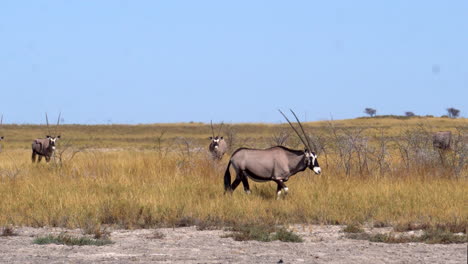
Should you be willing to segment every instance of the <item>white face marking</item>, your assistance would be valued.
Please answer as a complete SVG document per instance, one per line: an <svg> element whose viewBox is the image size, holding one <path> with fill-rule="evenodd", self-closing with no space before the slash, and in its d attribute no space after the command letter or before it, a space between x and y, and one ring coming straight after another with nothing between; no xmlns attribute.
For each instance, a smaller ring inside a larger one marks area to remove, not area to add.
<svg viewBox="0 0 468 264"><path fill-rule="evenodd" d="M321 172L321 168L319 167L314 167L313 170L316 174L320 174Z"/></svg>
<svg viewBox="0 0 468 264"><path fill-rule="evenodd" d="M55 150L57 148L54 146L52 146L52 149Z"/></svg>

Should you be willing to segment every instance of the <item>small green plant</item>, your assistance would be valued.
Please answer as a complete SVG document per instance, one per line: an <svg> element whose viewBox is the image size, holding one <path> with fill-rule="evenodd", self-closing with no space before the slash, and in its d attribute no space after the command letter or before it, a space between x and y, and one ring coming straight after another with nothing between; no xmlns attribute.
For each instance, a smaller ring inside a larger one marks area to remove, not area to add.
<svg viewBox="0 0 468 264"><path fill-rule="evenodd" d="M48 244L59 244L72 246L76 245L77 246L91 245L96 246L101 246L110 244L114 243L111 240L107 239L94 239L87 237L75 237L65 234L59 234L58 236L50 235L49 235L42 237L37 237L32 243L41 245Z"/></svg>
<svg viewBox="0 0 468 264"><path fill-rule="evenodd" d="M278 240L285 242L303 242L302 238L290 231L289 231L282 227L280 228L276 228L271 226L261 225L248 225L244 226L235 226L227 229L232 232L224 237L232 237L234 240L239 241L255 240L264 242L268 242Z"/></svg>
<svg viewBox="0 0 468 264"><path fill-rule="evenodd" d="M279 240L283 242L293 242L298 243L303 242L303 239L301 237L294 233L283 228L279 228L272 236L272 240Z"/></svg>
<svg viewBox="0 0 468 264"><path fill-rule="evenodd" d="M437 229L429 229L431 230L427 230L422 236L421 239L427 243L430 244L443 244L460 243L464 243L468 242L466 233L464 234L455 234L445 230Z"/></svg>
<svg viewBox="0 0 468 264"><path fill-rule="evenodd" d="M368 240L372 242L391 243L401 243L420 242L430 244L444 244L463 243L467 243L467 238L466 234L455 234L444 230L436 229L431 229L424 232L424 234L420 236L399 234L392 233L384 234L354 233L350 233L345 236L348 238L362 240Z"/></svg>

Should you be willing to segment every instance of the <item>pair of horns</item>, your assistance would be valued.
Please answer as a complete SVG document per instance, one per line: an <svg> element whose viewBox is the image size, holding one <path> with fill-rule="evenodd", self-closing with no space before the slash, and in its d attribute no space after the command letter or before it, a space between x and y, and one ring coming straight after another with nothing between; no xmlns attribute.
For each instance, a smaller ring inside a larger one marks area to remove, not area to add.
<svg viewBox="0 0 468 264"><path fill-rule="evenodd" d="M57 132L60 121L61 113L60 111L57 122L55 129L55 134L53 135L57 135ZM48 118L47 112L46 114L45 112L46 117L46 121L49 135L51 134L50 131L49 123Z"/></svg>
<svg viewBox="0 0 468 264"><path fill-rule="evenodd" d="M304 145L305 146L310 150L308 151L312 151L311 145L309 139L309 138L305 132L305 131L302 125L294 111L291 108L290 110L296 119L300 127L305 138L305 141L295 127L292 124L285 114L280 110L278 108L278 110L283 116L296 133Z"/></svg>
<svg viewBox="0 0 468 264"><path fill-rule="evenodd" d="M211 119L210 122L212 133L214 139L215 137L215 135L212 121ZM218 130L218 137L221 131L222 125L223 127L224 122L222 122Z"/></svg>

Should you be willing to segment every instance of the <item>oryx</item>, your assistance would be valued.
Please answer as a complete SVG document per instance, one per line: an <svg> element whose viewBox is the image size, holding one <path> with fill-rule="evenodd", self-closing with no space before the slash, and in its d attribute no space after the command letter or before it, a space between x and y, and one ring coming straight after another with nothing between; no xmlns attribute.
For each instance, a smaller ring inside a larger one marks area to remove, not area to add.
<svg viewBox="0 0 468 264"><path fill-rule="evenodd" d="M208 137L210 138L211 142L209 146L209 150L214 160L221 160L226 151L227 151L228 147L226 142L222 136L219 136L223 124L222 122L218 130L218 134L216 137L215 135L213 127L212 120L211 123L212 137Z"/></svg>
<svg viewBox="0 0 468 264"><path fill-rule="evenodd" d="M295 113L291 110L299 125L305 138L305 141L300 134L285 115L279 110L281 114L285 117L288 122L305 146L305 150L294 150L281 146L277 146L266 149L256 149L240 148L233 153L229 161L224 177L224 183L225 191L234 191L241 181L246 192L250 193L249 183L247 177L255 181L274 181L277 185L277 197L279 200L282 189L287 195L288 189L285 183L292 176L301 171L303 171L308 167L317 174L321 174L321 170L315 153L311 151L311 145L307 135ZM230 165L236 170L236 178L231 185Z"/></svg>
<svg viewBox="0 0 468 264"><path fill-rule="evenodd" d="M47 113L46 114L46 121L49 134L44 138L39 138L34 140L32 144L32 162L34 163L36 160L36 155L38 155L38 162L40 162L43 156L44 158L45 156L46 162L49 162L54 153L54 152L56 148L56 141L62 137L56 133L59 125L60 119L60 113L59 115L54 135L51 135L49 125Z"/></svg>
<svg viewBox="0 0 468 264"><path fill-rule="evenodd" d="M2 127L3 123L3 114L1 115L0 124L0 129ZM0 141L4 139L4 136L0 136Z"/></svg>
<svg viewBox="0 0 468 264"><path fill-rule="evenodd" d="M433 147L436 148L443 150L445 150L450 149L451 141L452 136L451 131L442 131L434 133L433 138Z"/></svg>

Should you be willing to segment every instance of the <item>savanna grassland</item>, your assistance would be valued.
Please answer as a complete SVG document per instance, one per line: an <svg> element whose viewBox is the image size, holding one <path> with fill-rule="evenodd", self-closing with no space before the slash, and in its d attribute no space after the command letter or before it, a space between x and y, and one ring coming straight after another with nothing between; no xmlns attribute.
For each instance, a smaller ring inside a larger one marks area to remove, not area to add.
<svg viewBox="0 0 468 264"><path fill-rule="evenodd" d="M96 229L104 225L114 225L125 228L197 225L201 228L211 226L230 226L238 224L285 224L308 223L331 224L368 224L374 226L392 226L400 230L440 228L453 232L466 232L468 221L468 166L466 159L468 152L468 119L428 118L367 118L306 123L306 130L310 133L323 173L319 176L308 170L293 176L287 184L290 192L286 199L276 200L276 184L251 182L252 194L246 195L240 186L232 195L224 195L223 178L229 155L219 162L213 162L207 152L211 130L209 124L194 123L142 125L61 125L58 130L62 137L57 149L56 157L49 163L32 164L30 147L33 139L49 134L45 126L29 125L4 125L0 131L5 137L0 157L0 225L55 226L74 228ZM223 126L220 132L232 146L230 152L241 146L263 148L279 144L295 148L304 148L288 125L258 124L232 124ZM452 150L441 152L432 148L432 133L441 130L453 132ZM215 134L221 126L215 125Z"/></svg>

